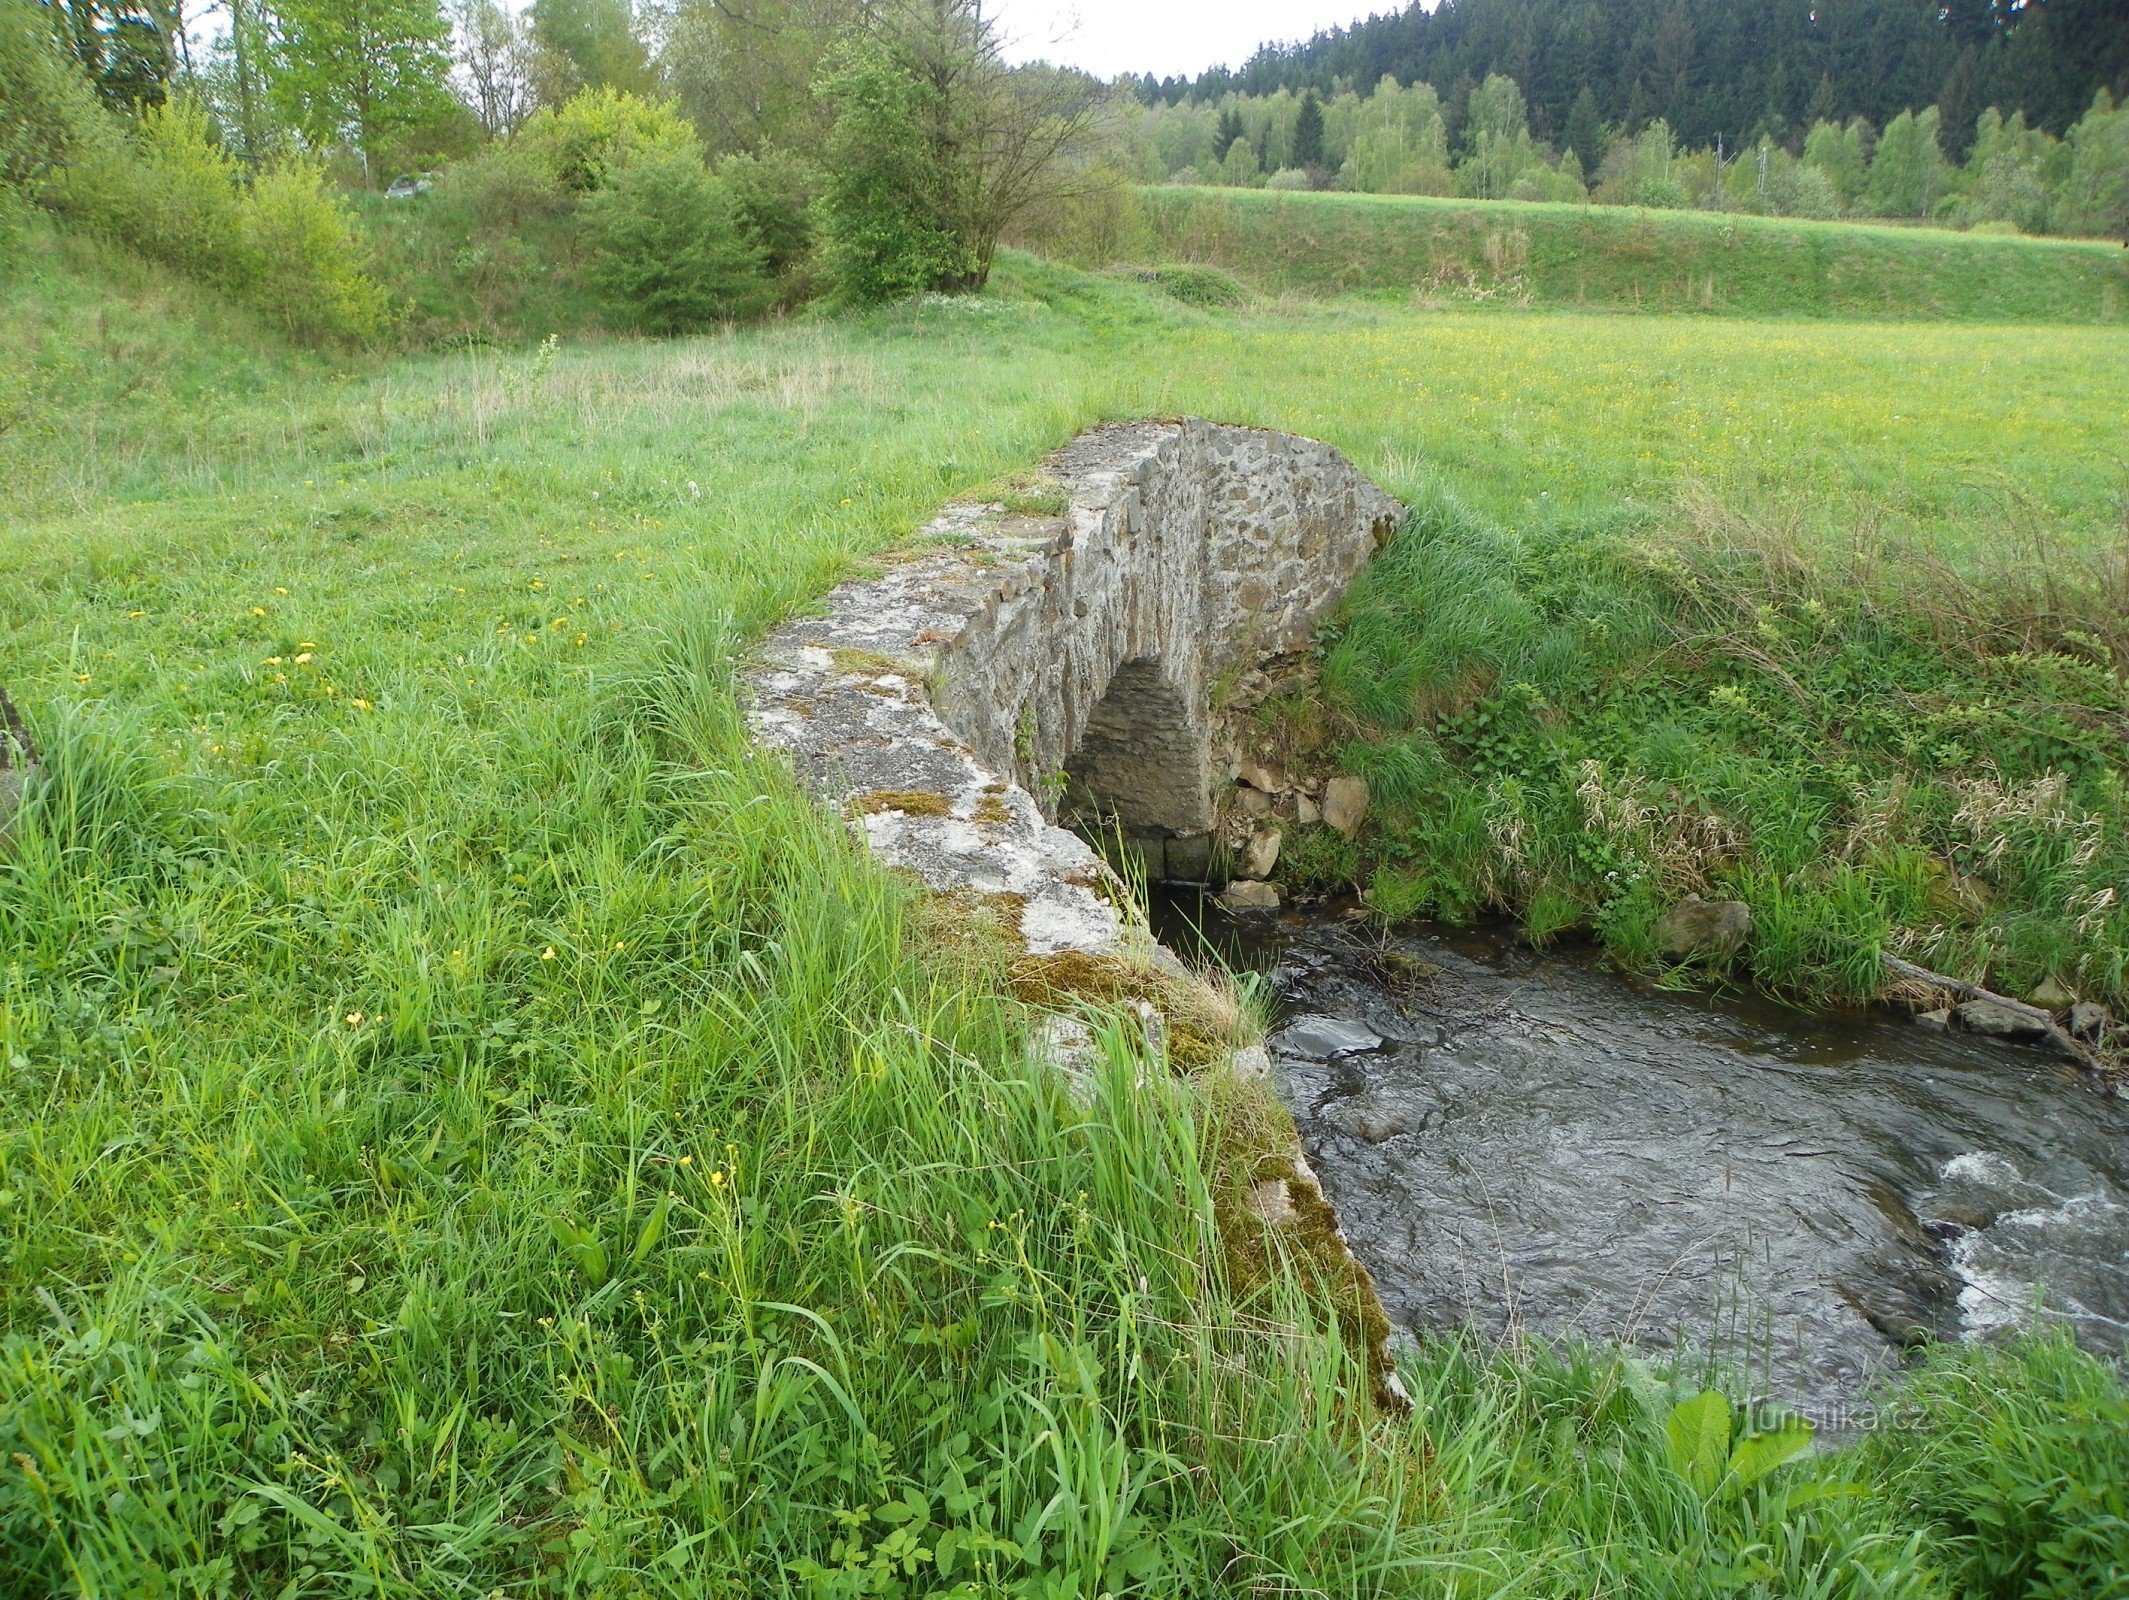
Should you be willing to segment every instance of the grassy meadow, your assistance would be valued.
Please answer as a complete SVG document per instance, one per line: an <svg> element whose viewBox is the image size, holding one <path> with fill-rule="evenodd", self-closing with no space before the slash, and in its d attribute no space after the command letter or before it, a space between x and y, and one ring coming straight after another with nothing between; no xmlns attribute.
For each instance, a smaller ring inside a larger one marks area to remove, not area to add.
<svg viewBox="0 0 2129 1600"><path fill-rule="evenodd" d="M1704 703L1742 658L1673 651L1694 570L1725 574L1786 642L1753 647L1825 695L1856 693L1850 658L1804 639L1791 575L1923 561L1934 585L2041 561L2067 598L2042 623L2089 632L2080 572L2120 558L2129 329L1735 322L1308 304L1207 313L1140 286L1014 256L986 294L671 343L591 342L342 362L281 352L237 314L128 263L47 237L0 295L0 679L33 723L49 764L0 877L0 1596L1567 1594L1963 1595L2119 1593L2129 1405L2114 1374L2056 1342L1938 1353L1906 1431L1768 1471L1679 1452L1694 1383L1600 1353L1432 1346L1407 1359L1413 1417L1376 1412L1364 1362L1290 1278L1237 1282L1218 1236L1252 1146L1246 1104L1145 1068L1138 1034L1111 1026L1101 1093L1083 1107L1033 1063L994 948L944 929L745 746L729 669L752 636L964 494L1106 417L1189 411L1328 437L1422 513L1335 635L1308 738L1379 777L1389 818L1371 859L1328 863L1418 905L1454 862L1421 834L1427 738L1486 804L1513 762L1441 726L1506 695L1560 733L1517 683L1568 703L1663 654ZM1440 596L1457 598L1410 678L1382 641ZM2120 679L2040 662L2115 724ZM1740 722L1724 747L1744 771L1787 734ZM2119 746L2080 772L2079 805L2119 791ZM1559 661L1602 623L1614 633L1578 677ZM1456 615L1500 630L1450 649ZM1852 624L1892 638L1897 608Z"/></svg>
<svg viewBox="0 0 2129 1600"><path fill-rule="evenodd" d="M1134 224L1106 247L1129 258L1200 263L1222 268L1264 293L1390 295L1398 298L1751 317L2111 323L2129 318L2129 267L2117 242L2005 237L1932 228L1569 204L1331 193L1306 194L1174 185L1139 189Z"/></svg>

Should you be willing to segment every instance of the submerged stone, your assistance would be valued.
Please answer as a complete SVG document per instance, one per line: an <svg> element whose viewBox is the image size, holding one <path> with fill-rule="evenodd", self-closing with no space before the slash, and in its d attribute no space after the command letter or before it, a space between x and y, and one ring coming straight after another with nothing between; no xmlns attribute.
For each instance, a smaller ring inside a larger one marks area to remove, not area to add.
<svg viewBox="0 0 2129 1600"><path fill-rule="evenodd" d="M1246 879L1238 879L1229 883L1217 897L1222 906L1232 912L1263 912L1276 911L1280 905L1280 897L1277 889L1269 883Z"/></svg>

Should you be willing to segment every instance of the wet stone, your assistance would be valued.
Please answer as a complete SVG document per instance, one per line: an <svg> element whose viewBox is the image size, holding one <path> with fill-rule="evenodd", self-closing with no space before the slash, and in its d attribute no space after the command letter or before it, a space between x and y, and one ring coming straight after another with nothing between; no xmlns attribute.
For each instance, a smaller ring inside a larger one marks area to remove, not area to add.
<svg viewBox="0 0 2129 1600"><path fill-rule="evenodd" d="M1380 1035L1359 1022L1322 1015L1306 1015L1296 1019L1272 1038L1271 1045L1277 1054L1313 1061L1328 1061L1340 1056L1373 1052L1382 1048L1384 1041Z"/></svg>

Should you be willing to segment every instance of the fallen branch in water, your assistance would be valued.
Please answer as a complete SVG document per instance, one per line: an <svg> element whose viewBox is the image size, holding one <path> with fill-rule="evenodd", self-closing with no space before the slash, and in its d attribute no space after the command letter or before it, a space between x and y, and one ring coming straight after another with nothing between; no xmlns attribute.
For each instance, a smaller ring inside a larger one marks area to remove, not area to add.
<svg viewBox="0 0 2129 1600"><path fill-rule="evenodd" d="M2096 1051L2062 1028L2051 1012L2026 1002L1993 992L1971 982L1941 974L1881 951L1879 960L1895 976L1925 983L1969 1001L1981 1001L1998 1006L2032 1023L2054 1047L2102 1077L2113 1078L2116 1069Z"/></svg>

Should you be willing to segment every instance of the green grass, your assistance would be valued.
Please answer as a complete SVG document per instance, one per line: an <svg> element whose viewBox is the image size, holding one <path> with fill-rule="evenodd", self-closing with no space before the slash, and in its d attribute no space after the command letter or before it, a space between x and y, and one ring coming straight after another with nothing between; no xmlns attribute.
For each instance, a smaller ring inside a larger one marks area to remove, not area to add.
<svg viewBox="0 0 2129 1600"><path fill-rule="evenodd" d="M1973 560L2019 515L2084 551L2110 539L2129 340L2114 330L1807 329L1615 318L1442 316L1360 308L1231 314L1016 258L991 296L665 345L600 343L330 366L258 348L209 306L53 247L4 287L21 419L0 438L0 677L32 720L51 766L0 884L0 1595L727 1594L1710 1593L1939 1594L1935 1498L1880 1495L1905 1460L1801 1462L1749 1493L1698 1495L1666 1464L1667 1393L1608 1358L1434 1348L1409 1359L1413 1421L1373 1416L1364 1365L1289 1282L1230 1282L1213 1220L1250 1147L1241 1109L1144 1068L1131 1030L1112 1031L1102 1095L1082 1108L1028 1061L990 950L950 939L745 745L729 665L752 634L916 527L943 498L1006 474L1100 417L1192 410L1329 436L1406 497L1453 484L1496 518L1675 509L1690 492L1793 508L1810 542L1852 536L1858 508ZM2001 1391L2039 1382L2017 1352L1968 1358ZM2016 393L2008 416L1954 403L1959 384Z"/></svg>
<svg viewBox="0 0 2129 1600"><path fill-rule="evenodd" d="M2104 323L2129 319L2129 264L2114 243L1976 235L1938 229L1599 206L1162 186L1138 190L1139 229L1119 247L1141 258L1216 265L1267 292L1391 294L1450 304L1465 302L1753 317Z"/></svg>

